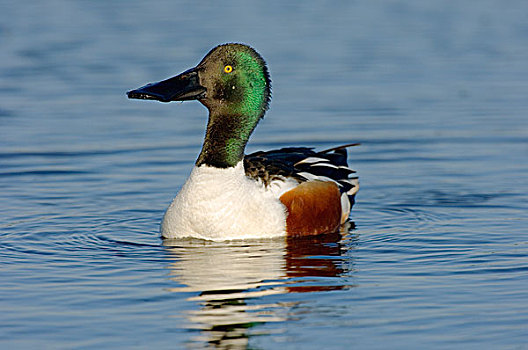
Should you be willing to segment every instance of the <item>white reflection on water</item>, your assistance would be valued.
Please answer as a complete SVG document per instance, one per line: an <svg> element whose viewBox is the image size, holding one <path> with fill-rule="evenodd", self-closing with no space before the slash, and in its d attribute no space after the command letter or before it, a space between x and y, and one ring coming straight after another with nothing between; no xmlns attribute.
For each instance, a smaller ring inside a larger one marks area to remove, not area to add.
<svg viewBox="0 0 528 350"><path fill-rule="evenodd" d="M290 309L301 302L278 302L271 296L279 294L337 290L349 287L341 277L351 272L342 255L346 251L346 247L340 243L342 238L341 234L300 239L286 239L282 238L270 240L222 242L209 242L198 240L168 240L164 242L172 260L169 266L171 270L171 279L180 285L169 291L190 294L187 300L197 302L197 307L186 311L185 316L190 324L188 328L198 330L201 334L192 340L202 344L207 343L222 348L246 348L255 325L266 323L277 323L295 320ZM281 332L279 325L272 333Z"/></svg>

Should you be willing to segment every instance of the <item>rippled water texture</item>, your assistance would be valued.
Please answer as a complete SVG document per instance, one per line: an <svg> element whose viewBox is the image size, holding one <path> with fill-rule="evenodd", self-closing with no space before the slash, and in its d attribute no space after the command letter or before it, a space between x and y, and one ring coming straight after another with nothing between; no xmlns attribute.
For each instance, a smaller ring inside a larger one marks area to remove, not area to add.
<svg viewBox="0 0 528 350"><path fill-rule="evenodd" d="M0 5L0 345L1 349L178 349L182 348L289 349L523 349L528 345L528 194L528 6L526 1L430 2L220 2L216 3L120 1L54 1L27 3L8 1ZM311 145L322 148L355 141L363 144L350 150L349 161L360 175L361 187L352 215L353 226L344 234L292 241L274 240L214 243L196 240L161 241L158 231L163 212L190 172L202 142L207 111L197 103L169 104L127 100L124 92L150 81L161 80L195 65L212 46L229 41L244 42L256 47L270 64L274 95L270 110L253 135L248 152L291 145Z"/></svg>

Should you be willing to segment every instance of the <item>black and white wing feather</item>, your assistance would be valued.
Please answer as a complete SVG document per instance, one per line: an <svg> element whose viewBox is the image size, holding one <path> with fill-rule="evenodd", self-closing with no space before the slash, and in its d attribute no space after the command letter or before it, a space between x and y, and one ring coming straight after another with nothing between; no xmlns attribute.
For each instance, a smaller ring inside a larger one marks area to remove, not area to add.
<svg viewBox="0 0 528 350"><path fill-rule="evenodd" d="M347 148L358 144L350 144L318 152L313 150L313 148L297 147L284 148L277 150L256 152L245 156L244 161L245 172L247 176L261 182L267 186L273 181L280 180L284 181L289 178L295 179L299 183L306 181L318 180L323 181L331 181L337 184L341 193L346 193L352 201L359 187L357 173L348 167L347 160Z"/></svg>

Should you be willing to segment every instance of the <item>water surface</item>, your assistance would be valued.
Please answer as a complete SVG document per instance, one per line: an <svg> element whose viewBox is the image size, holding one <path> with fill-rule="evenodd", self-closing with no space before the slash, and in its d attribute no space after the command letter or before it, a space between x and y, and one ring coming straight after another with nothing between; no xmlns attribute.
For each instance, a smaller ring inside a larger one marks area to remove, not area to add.
<svg viewBox="0 0 528 350"><path fill-rule="evenodd" d="M528 6L523 2L484 1L457 3L390 2L282 3L232 2L202 5L196 2L91 2L58 0L27 5L12 1L0 5L0 277L0 345L8 349L179 348L223 348L282 349L415 348L522 349L528 345L528 255L527 224L528 122ZM195 65L212 46L231 41L248 43L257 48L270 64L274 95L271 108L250 141L248 152L292 145L323 148L351 142L363 143L350 151L349 162L359 172L361 187L351 218L355 225L344 234L295 241L273 240L212 243L198 240L161 241L158 231L163 212L190 172L203 140L206 110L197 103L169 104L127 100L124 92L150 81L161 80Z"/></svg>

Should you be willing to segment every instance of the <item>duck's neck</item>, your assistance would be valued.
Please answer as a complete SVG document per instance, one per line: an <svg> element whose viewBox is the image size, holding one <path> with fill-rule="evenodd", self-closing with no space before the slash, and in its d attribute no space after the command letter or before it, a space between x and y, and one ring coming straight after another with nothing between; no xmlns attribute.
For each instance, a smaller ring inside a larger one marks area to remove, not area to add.
<svg viewBox="0 0 528 350"><path fill-rule="evenodd" d="M201 152L196 162L196 166L205 165L221 168L227 168L236 166L243 158L245 147L253 130L258 122L257 118L249 118L237 115L210 113L204 143Z"/></svg>

